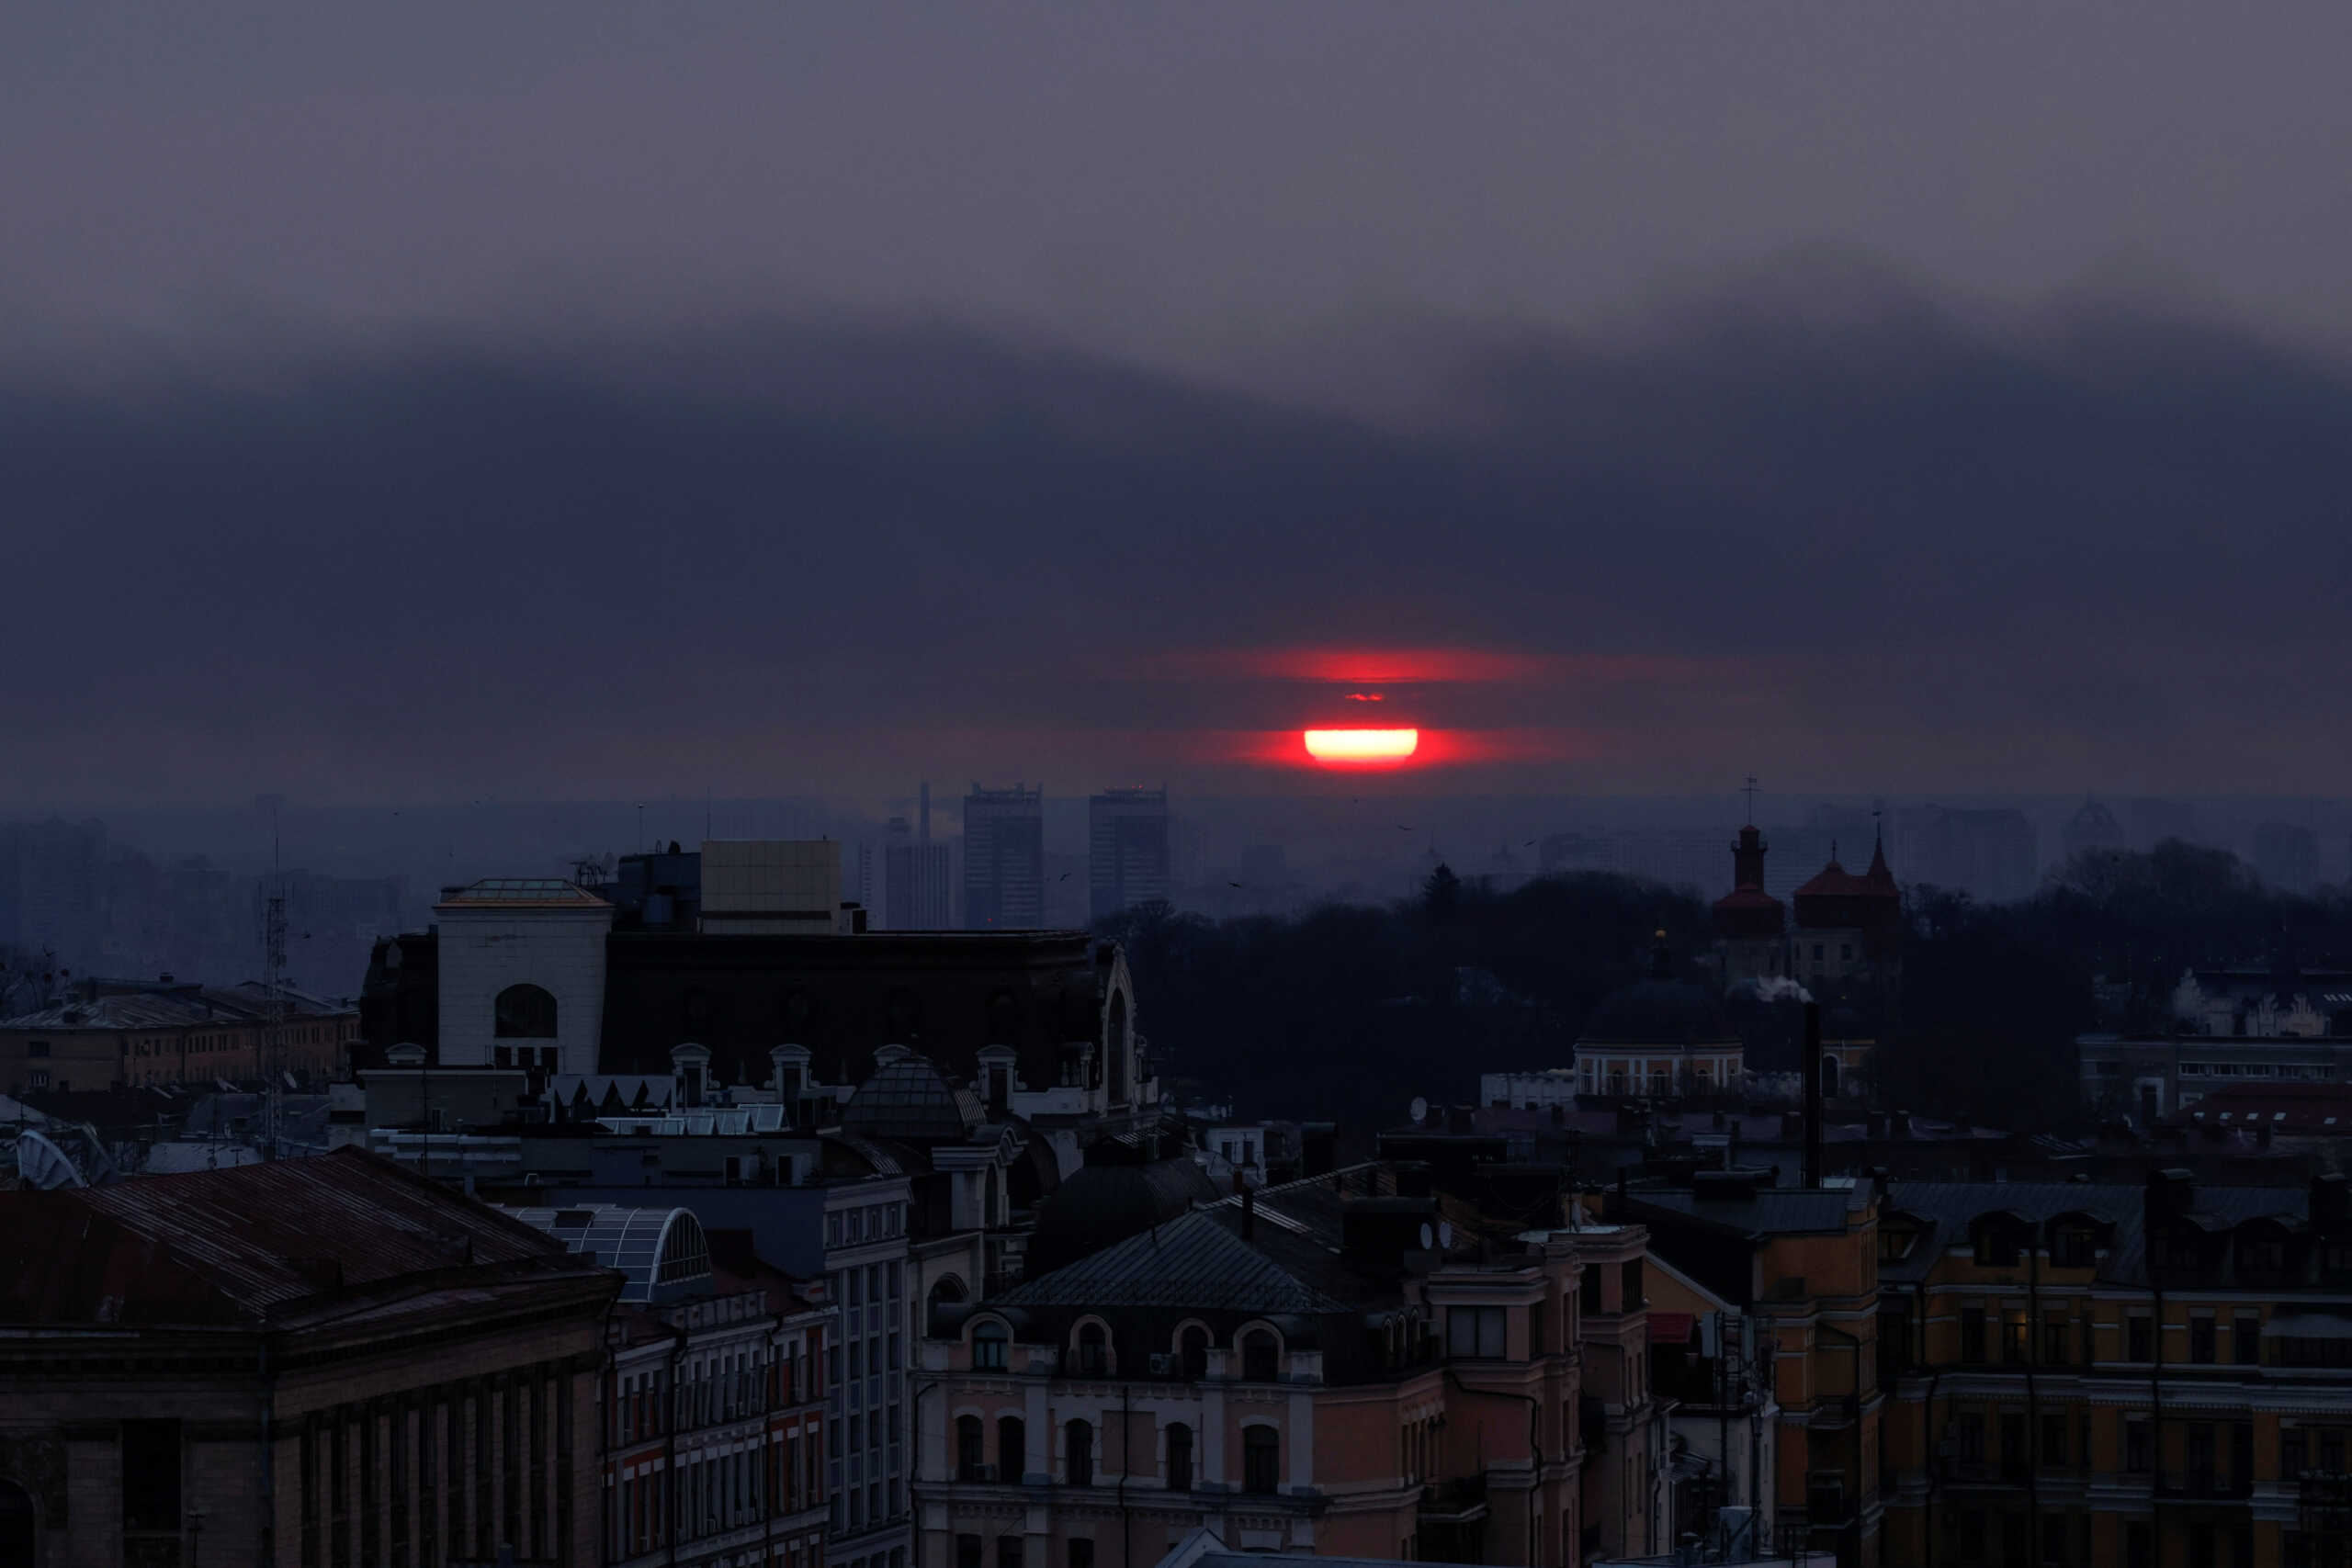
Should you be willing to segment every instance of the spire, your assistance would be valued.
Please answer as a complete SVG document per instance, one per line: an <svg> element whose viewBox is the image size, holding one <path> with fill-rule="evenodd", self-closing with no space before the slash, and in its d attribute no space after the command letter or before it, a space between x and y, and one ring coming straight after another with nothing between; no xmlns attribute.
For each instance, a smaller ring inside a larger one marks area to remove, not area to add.
<svg viewBox="0 0 2352 1568"><path fill-rule="evenodd" d="M1892 886L1894 880L1885 857L1882 840L1874 844L1873 855L1865 876L1872 883Z"/></svg>

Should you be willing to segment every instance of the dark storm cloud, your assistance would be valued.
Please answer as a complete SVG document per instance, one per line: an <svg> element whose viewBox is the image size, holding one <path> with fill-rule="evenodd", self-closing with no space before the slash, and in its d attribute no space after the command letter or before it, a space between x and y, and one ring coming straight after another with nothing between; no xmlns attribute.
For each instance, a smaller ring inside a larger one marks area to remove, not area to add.
<svg viewBox="0 0 2352 1568"><path fill-rule="evenodd" d="M20 374L0 394L0 477L11 519L11 676L1 793L17 799L216 796L286 782L315 799L520 789L590 795L664 784L853 787L910 769L1107 774L1132 762L1204 778L1225 753L1201 737L1290 723L1293 689L1215 670L1174 682L1144 667L1224 649L1478 649L1558 661L1543 679L1462 682L1450 723L1578 738L1542 784L1670 787L1758 768L1834 787L2312 787L2352 759L2340 654L2341 585L2352 580L2352 394L2337 372L2211 322L2086 304L1996 319L1958 312L1877 271L1826 265L1731 288L1607 340L1538 330L1414 344L1411 372L1449 418L1418 423L1296 412L1097 357L938 323L764 321L564 347L472 333L389 348L342 342L82 377Z"/></svg>

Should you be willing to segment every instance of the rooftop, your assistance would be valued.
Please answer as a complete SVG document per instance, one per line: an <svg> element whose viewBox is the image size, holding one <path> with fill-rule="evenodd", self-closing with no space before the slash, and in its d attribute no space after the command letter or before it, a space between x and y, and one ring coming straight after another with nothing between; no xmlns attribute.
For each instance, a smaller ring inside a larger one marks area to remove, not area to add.
<svg viewBox="0 0 2352 1568"><path fill-rule="evenodd" d="M606 901L564 878L486 878L449 893L435 907L441 909L491 907L522 907L596 908L608 907Z"/></svg>
<svg viewBox="0 0 2352 1568"><path fill-rule="evenodd" d="M328 1156L134 1179L100 1187L0 1193L0 1322L277 1324L330 1301L371 1293L419 1310L459 1289L482 1301L486 1291L584 1277L555 1243L492 1210L373 1156L349 1148Z"/></svg>

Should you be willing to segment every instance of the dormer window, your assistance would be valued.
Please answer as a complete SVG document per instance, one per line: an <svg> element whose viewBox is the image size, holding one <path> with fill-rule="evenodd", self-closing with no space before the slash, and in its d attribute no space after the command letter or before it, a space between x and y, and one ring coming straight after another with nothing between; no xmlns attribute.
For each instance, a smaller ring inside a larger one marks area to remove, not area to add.
<svg viewBox="0 0 2352 1568"><path fill-rule="evenodd" d="M1008 1365L1009 1333L1000 1322L983 1322L975 1331L973 1342L974 1348L973 1364L976 1371L1005 1371Z"/></svg>
<svg viewBox="0 0 2352 1568"><path fill-rule="evenodd" d="M2068 1268L2087 1268L2094 1263L2097 1239L2092 1230L2081 1225L2060 1226L2052 1236L2051 1249L2052 1265Z"/></svg>

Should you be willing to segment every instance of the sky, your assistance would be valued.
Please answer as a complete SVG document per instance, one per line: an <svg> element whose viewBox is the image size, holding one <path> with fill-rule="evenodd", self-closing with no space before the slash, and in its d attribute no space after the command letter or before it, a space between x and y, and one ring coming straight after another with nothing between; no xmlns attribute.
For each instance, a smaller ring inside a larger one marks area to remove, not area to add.
<svg viewBox="0 0 2352 1568"><path fill-rule="evenodd" d="M1532 793L1718 793L1757 772L1793 791L2329 793L2352 754L2340 644L2352 439L2343 281L2352 259L2348 11L2338 5L1430 6L1354 0L1137 6L691 5L130 6L17 6L0 26L0 493L13 545L0 804L433 800L481 795L904 794L910 776L1281 791L1404 787L1299 767L1295 730L1377 709L1430 737L1412 787Z"/></svg>

